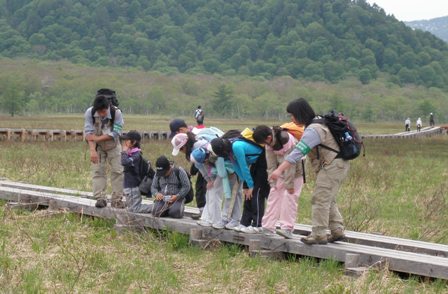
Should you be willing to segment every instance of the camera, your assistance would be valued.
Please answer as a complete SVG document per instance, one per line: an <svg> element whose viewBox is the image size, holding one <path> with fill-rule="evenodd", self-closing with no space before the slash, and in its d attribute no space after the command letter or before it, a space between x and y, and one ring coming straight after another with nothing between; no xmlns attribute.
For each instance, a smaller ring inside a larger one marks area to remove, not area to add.
<svg viewBox="0 0 448 294"><path fill-rule="evenodd" d="M163 197L163 201L165 202L169 202L171 199L171 195L166 195L164 196Z"/></svg>

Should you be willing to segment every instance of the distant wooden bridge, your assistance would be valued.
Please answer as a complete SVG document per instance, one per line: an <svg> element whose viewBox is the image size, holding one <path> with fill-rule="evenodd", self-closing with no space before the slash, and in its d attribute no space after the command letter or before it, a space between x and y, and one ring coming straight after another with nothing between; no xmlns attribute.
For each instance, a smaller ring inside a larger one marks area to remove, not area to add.
<svg viewBox="0 0 448 294"><path fill-rule="evenodd" d="M0 128L0 141L8 141L31 142L47 141L50 142L58 141L67 142L84 141L84 132L80 130L60 130L38 129L22 129ZM140 132L143 140L167 140L170 132L164 131L144 131Z"/></svg>
<svg viewBox="0 0 448 294"><path fill-rule="evenodd" d="M347 274L360 274L372 268L386 268L392 271L409 274L448 280L448 245L425 242L392 237L347 231L347 241L324 245L317 245L309 246L302 243L299 238L312 232L309 225L295 224L295 232L297 239L287 239L265 236L261 234L246 234L224 229L220 230L201 227L190 217L198 214L198 208L186 207L186 216L182 219L156 218L148 214L139 214L131 213L123 209L106 208L100 209L94 207L95 201L92 197L92 193L73 190L33 185L1 180L0 185L0 199L9 201L9 206L30 209L36 209L40 207L47 207L52 210L61 210L109 219L116 219L116 229L167 229L190 235L190 242L205 247L213 241L218 241L248 246L250 254L254 255L258 254L277 257L287 254L313 257L321 259L331 259L344 263Z"/></svg>
<svg viewBox="0 0 448 294"><path fill-rule="evenodd" d="M444 126L440 127L439 126L435 127L428 127L422 128L420 132L416 130L407 132L402 132L394 134L389 134L367 135L362 135L363 140L364 139L368 138L369 139L411 139L429 137L442 135L447 133L448 127Z"/></svg>
<svg viewBox="0 0 448 294"><path fill-rule="evenodd" d="M84 132L81 130L60 130L38 129L24 129L4 128L0 128L0 141L36 142L42 141L55 142L67 142L84 141ZM414 131L410 132L403 132L395 134L369 135L363 135L362 138L377 139L398 139L415 138L436 136L446 134L448 129L448 126L443 127L427 127L422 129L421 132ZM165 131L142 131L141 134L143 141L154 140L167 140L169 136L169 132Z"/></svg>

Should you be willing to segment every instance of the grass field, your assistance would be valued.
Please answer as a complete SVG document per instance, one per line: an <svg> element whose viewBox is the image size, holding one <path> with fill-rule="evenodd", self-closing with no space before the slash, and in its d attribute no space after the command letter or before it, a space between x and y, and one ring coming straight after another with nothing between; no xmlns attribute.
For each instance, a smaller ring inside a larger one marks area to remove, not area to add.
<svg viewBox="0 0 448 294"><path fill-rule="evenodd" d="M63 115L41 116L21 116L13 117L0 115L0 128L23 128L58 129L69 130L76 129L81 130L83 127L83 114L77 115ZM125 130L158 131L168 130L168 125L171 118L164 116L158 116L150 115L146 116L136 115L125 116ZM224 130L233 129L241 129L245 127L254 127L260 123L275 126L285 122L289 119L285 114L284 121L264 120L246 120L212 119L206 119L207 126L216 126ZM362 134L385 134L403 132L403 125L399 122L365 123L361 122L357 123L358 131ZM188 124L193 124L194 120L188 117L182 117Z"/></svg>
<svg viewBox="0 0 448 294"><path fill-rule="evenodd" d="M7 210L2 202L0 211L0 292L135 292L172 293L182 291L189 293L378 293L448 293L447 281L420 281L414 278L403 280L388 272L372 272L356 280L343 276L343 267L331 261L320 262L306 258L295 261L269 261L259 258L249 258L240 247L219 245L207 252L189 246L187 237L175 233L115 234L112 222L63 213L53 214L43 211L33 213ZM339 195L338 201L348 229L370 232L448 244L448 152L446 148L448 141L447 136L429 139L374 141L366 141L367 155L352 162L350 174ZM84 143L22 143L0 142L0 176L29 183L86 190L90 190L88 154ZM300 200L298 222L310 224L310 197L313 185L311 172ZM143 145L144 154L153 161L160 154L170 152L169 142L150 142ZM45 127L56 123L55 118L38 120L33 117L33 122L23 119L22 123L35 127ZM130 117L128 123L136 128L145 124L143 117ZM391 132L393 126L366 126L362 129ZM243 122L222 122L222 126L243 126ZM12 120L1 120L1 124L11 126L22 118ZM185 159L177 158L177 164L187 166ZM165 119L160 118L160 127ZM72 123L67 128L76 128ZM60 121L69 121L65 117Z"/></svg>

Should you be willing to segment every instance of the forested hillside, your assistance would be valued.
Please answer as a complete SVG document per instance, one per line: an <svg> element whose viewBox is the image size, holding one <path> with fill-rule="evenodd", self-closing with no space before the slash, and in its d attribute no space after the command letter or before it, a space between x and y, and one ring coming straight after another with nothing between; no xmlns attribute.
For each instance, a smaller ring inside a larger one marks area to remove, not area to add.
<svg viewBox="0 0 448 294"><path fill-rule="evenodd" d="M423 20L408 22L406 24L411 27L415 29L419 29L425 31L427 31L435 35L445 41L448 42L448 16L437 18L436 18L428 20Z"/></svg>
<svg viewBox="0 0 448 294"><path fill-rule="evenodd" d="M448 83L448 45L441 40L428 33L413 30L391 16L387 16L381 8L369 5L363 0L166 0L0 0L0 54L6 57L24 56L52 60L67 59L76 63L106 66L127 66L164 72L211 73L234 74L270 77L288 75L294 78L335 82L352 75L366 84L384 72L390 81L401 85L411 83L428 86L447 87Z"/></svg>

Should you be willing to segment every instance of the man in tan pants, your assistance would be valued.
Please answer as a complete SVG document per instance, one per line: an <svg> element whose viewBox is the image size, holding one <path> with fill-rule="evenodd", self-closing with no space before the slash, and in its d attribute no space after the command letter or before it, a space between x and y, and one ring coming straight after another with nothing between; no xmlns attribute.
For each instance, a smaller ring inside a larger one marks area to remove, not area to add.
<svg viewBox="0 0 448 294"><path fill-rule="evenodd" d="M107 207L106 192L107 185L106 164L110 165L111 171L112 201L111 205L115 208L124 208L125 206L122 200L123 194L123 168L121 164L121 145L119 139L123 126L123 119L121 111L111 104L107 96L103 95L97 95L93 104L85 113L85 126L84 128L86 139L89 145L91 163L93 191L94 196L97 200L95 207L100 208Z"/></svg>

